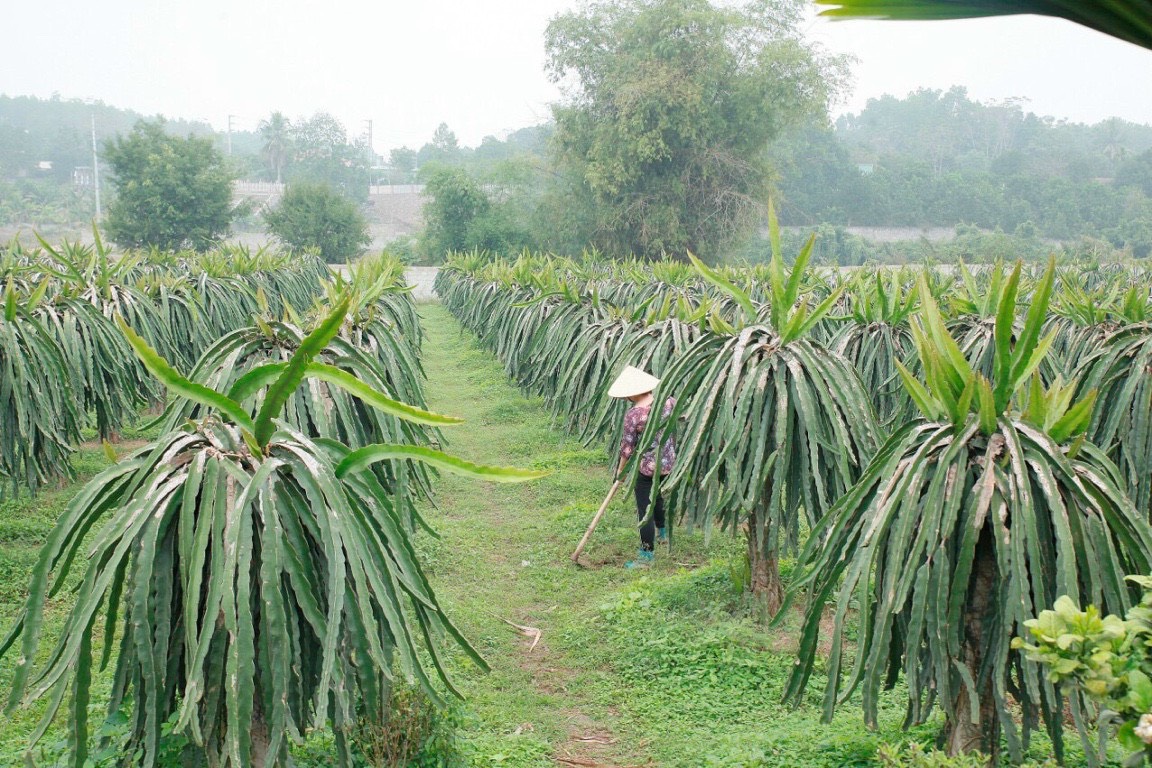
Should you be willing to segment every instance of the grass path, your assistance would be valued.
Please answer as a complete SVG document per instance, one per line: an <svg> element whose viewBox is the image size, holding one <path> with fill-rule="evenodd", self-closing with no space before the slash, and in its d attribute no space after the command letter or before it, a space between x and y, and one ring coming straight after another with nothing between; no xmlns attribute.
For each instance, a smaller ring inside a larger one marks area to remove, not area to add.
<svg viewBox="0 0 1152 768"><path fill-rule="evenodd" d="M623 738L618 708L606 707L586 693L589 671L574 668L565 635L593 609L603 593L635 578L619 567L579 569L567 558L611 481L604 450L589 450L550 427L549 416L539 401L526 399L510 384L498 362L463 332L447 312L435 304L420 307L428 334L423 353L431 408L466 418L466 424L446 431L450 451L470 460L552 470L551 476L530 485L493 485L445 476L438 485L438 511L429 511L430 520L443 538L432 547L432 577L439 594L493 668L489 675L464 673L462 687L479 721L468 724L475 765L638 765L651 763L646 745ZM620 564L629 550L624 536L634 536L622 503L617 502L603 528L589 545L590 562ZM539 639L523 633L508 623L540 629Z"/></svg>

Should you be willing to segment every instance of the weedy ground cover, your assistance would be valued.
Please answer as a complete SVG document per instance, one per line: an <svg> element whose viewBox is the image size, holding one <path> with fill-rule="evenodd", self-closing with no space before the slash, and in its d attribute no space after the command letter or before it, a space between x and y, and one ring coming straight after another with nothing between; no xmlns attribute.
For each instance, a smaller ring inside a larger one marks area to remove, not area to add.
<svg viewBox="0 0 1152 768"><path fill-rule="evenodd" d="M72 497L85 482L110 464L110 459L98 445L87 443L71 457L76 476L75 481L44 489L34 495L25 492L0 502L0 626L6 632L27 594L29 576L37 560L41 546ZM17 710L0 730L0 766L22 766L29 736L36 726L44 707L44 702L31 708ZM49 744L33 753L41 761L49 765L66 748L66 734L61 727L58 739L49 739ZM56 634L59 630L69 602L65 597L47 613L45 624L46 632ZM6 700L13 667L12 661L6 660L0 664L0 693ZM107 695L107 680L102 680L97 695Z"/></svg>

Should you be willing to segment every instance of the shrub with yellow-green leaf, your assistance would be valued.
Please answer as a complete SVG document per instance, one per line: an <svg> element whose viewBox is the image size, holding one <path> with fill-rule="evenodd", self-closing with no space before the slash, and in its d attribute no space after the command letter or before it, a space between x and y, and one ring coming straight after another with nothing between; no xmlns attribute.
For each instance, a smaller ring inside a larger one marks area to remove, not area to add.
<svg viewBox="0 0 1152 768"><path fill-rule="evenodd" d="M1133 577L1128 578L1145 590L1141 603L1128 611L1126 618L1115 615L1102 615L1093 605L1081 610L1072 598L1065 595L1056 600L1053 609L1042 611L1036 619L1024 622L1031 643L1021 636L1013 640L1013 647L1021 650L1030 659L1045 666L1049 682L1069 691L1081 691L1109 714L1119 742L1130 753L1126 765L1142 765L1152 754L1152 577Z"/></svg>

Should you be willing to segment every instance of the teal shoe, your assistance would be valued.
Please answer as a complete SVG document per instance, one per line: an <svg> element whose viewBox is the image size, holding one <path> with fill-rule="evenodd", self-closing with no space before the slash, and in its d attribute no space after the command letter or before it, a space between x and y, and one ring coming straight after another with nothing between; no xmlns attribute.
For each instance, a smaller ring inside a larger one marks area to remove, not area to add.
<svg viewBox="0 0 1152 768"><path fill-rule="evenodd" d="M626 562L624 567L630 569L646 569L650 567L654 560L654 551L640 550L635 560Z"/></svg>
<svg viewBox="0 0 1152 768"><path fill-rule="evenodd" d="M667 531L667 529L663 527L656 529L656 540L658 544L664 545L668 545L669 541Z"/></svg>

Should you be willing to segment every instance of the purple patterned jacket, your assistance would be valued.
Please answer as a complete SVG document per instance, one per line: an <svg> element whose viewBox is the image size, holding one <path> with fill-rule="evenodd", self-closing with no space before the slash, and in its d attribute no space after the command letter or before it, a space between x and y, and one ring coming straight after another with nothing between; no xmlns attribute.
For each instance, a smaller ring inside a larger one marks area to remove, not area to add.
<svg viewBox="0 0 1152 768"><path fill-rule="evenodd" d="M651 406L634 406L627 411L624 420L624 429L619 453L621 460L627 460L635 453L637 441L647 425ZM661 475L668 474L675 459L675 447L672 439L668 438L664 441L661 451ZM641 474L650 477L655 473L655 459L656 441L641 456L639 470ZM664 404L662 414L663 418L668 418L676 402L676 398L668 397Z"/></svg>

